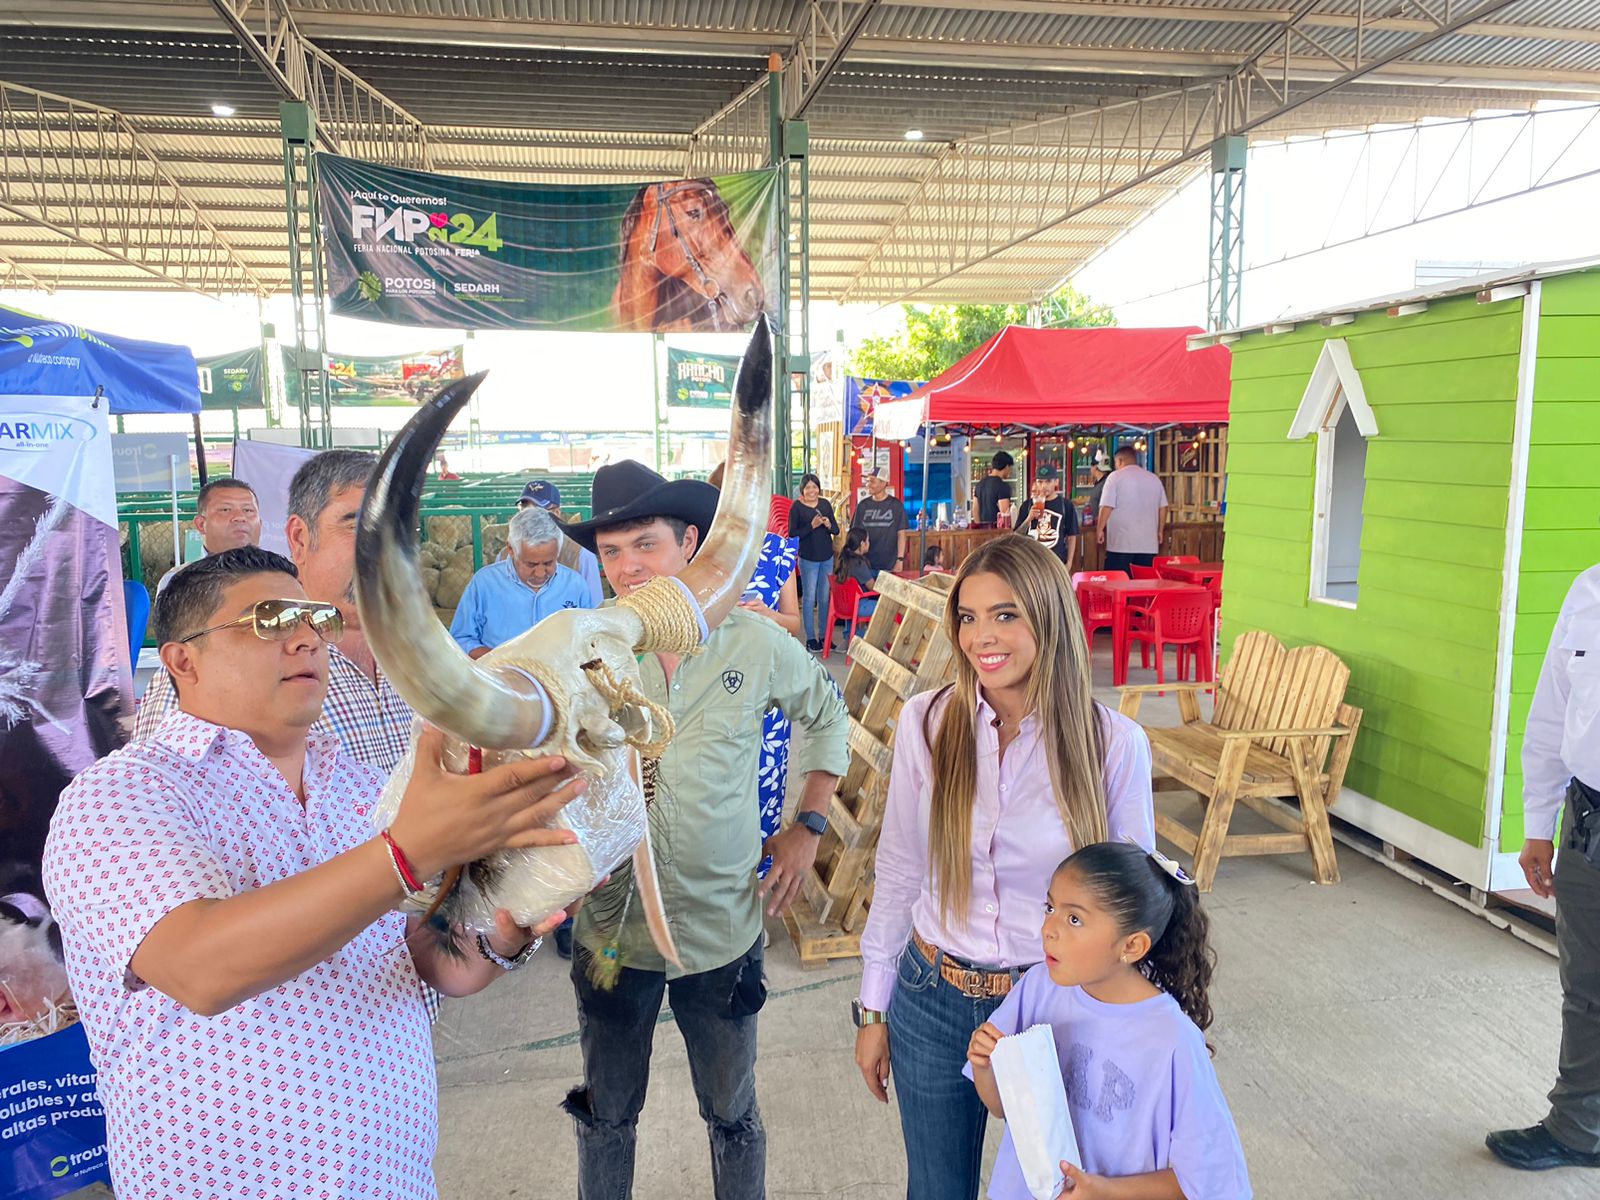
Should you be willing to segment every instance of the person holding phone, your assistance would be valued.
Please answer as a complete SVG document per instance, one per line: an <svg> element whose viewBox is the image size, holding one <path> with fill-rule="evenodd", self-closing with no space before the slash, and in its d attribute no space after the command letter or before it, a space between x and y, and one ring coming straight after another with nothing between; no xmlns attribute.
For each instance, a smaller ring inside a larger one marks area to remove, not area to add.
<svg viewBox="0 0 1600 1200"><path fill-rule="evenodd" d="M822 496L820 480L815 474L802 475L799 494L790 510L788 532L799 543L801 607L807 650L819 653L829 630L830 576L835 560L832 540L839 534L839 526L831 503Z"/></svg>

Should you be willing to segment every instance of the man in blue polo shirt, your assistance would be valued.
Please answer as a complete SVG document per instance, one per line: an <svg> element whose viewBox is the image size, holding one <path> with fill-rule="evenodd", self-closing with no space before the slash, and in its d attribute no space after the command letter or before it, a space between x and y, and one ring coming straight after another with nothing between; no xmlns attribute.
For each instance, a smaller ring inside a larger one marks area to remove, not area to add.
<svg viewBox="0 0 1600 1200"><path fill-rule="evenodd" d="M478 571L467 585L452 620L450 633L471 658L480 658L492 648L523 633L546 616L563 608L593 608L590 589L578 573L558 562L562 537L560 527L552 516L537 505L521 510L512 519L508 528L509 556Z"/></svg>

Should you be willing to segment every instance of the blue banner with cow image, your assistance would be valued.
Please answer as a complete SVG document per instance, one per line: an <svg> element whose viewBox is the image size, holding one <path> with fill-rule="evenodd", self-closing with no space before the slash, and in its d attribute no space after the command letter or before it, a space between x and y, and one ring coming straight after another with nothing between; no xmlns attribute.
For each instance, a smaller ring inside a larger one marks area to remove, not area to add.
<svg viewBox="0 0 1600 1200"><path fill-rule="evenodd" d="M316 160L329 304L334 313L386 322L480 329L667 332L748 330L762 311L779 321L779 175L772 169L708 178L610 185L519 184L394 168L321 153Z"/></svg>

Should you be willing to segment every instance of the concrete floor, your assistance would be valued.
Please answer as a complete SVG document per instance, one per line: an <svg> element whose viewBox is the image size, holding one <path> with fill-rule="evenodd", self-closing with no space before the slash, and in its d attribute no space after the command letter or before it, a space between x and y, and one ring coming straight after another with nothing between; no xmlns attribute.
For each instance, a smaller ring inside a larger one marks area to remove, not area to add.
<svg viewBox="0 0 1600 1200"><path fill-rule="evenodd" d="M1216 1066L1244 1142L1256 1195L1264 1200L1411 1197L1459 1200L1590 1200L1600 1194L1600 1172L1517 1173L1496 1165L1482 1145L1489 1128L1530 1124L1544 1114L1558 1047L1560 997L1554 959L1341 846L1342 884L1324 889L1309 883L1309 858L1228 859L1208 900L1220 960L1214 989ZM472 999L447 1002L436 1030L442 1126L436 1172L443 1200L565 1200L576 1194L575 1139L558 1103L582 1075L568 966L547 949L522 972ZM775 1199L893 1200L905 1194L903 1147L894 1110L871 1099L855 1068L848 1010L859 980L855 964L803 972L781 922L770 924L769 998L761 1017L758 1089L769 1136L769 1195ZM696 1109L681 1041L667 1012L657 1033L651 1093L640 1123L639 1200L704 1200L712 1195L706 1137ZM1172 701L1150 700L1145 715L1152 723L1176 722ZM1095 662L1097 683L1110 683L1104 649ZM842 680L845 660L836 654L829 665Z"/></svg>
<svg viewBox="0 0 1600 1200"><path fill-rule="evenodd" d="M1308 857L1227 860L1208 902L1220 961L1214 991L1216 1065L1245 1146L1256 1195L1267 1199L1428 1197L1560 1200L1600 1195L1600 1172L1568 1171L1528 1176L1499 1167L1482 1145L1489 1128L1530 1124L1543 1115L1558 1049L1560 999L1554 959L1342 847L1342 884L1324 889L1309 882ZM582 1077L568 965L551 954L477 997L447 1003L436 1031L442 1120L437 1172L443 1200L552 1200L576 1195L575 1141L559 1101ZM769 1196L891 1200L905 1193L904 1151L894 1110L871 1099L855 1068L848 1008L859 983L855 964L803 972L782 924L772 922L768 967L771 995L761 1016L758 1090L769 1137ZM681 1040L666 1013L657 1032L650 1095L641 1120L637 1195L642 1200L701 1200L712 1195L706 1137L697 1113ZM1158 724L1170 700L1146 713ZM1097 679L1109 679L1108 663L1097 661ZM1175 811L1191 801L1162 797Z"/></svg>

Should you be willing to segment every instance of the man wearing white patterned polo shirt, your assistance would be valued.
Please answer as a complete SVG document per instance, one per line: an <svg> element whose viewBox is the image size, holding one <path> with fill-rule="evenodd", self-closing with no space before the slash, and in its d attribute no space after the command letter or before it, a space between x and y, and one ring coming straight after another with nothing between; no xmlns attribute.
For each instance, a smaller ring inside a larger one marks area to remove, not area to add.
<svg viewBox="0 0 1600 1200"><path fill-rule="evenodd" d="M112 1179L118 1200L260 1200L292 1195L432 1200L438 1093L419 978L449 995L469 995L527 959L538 940L501 911L495 932L455 956L394 906L442 869L507 847L571 844L576 837L548 824L583 787L560 758L540 758L471 776L448 776L440 766L441 734L419 740L417 763L391 827L374 837L369 815L384 782L376 771L342 754L334 737L307 733L323 708L329 641L343 633L337 607L306 600L288 560L253 546L210 556L175 576L156 606L156 635L181 703L146 742L131 744L84 770L62 793L44 853L44 885L63 936L69 979L88 1034L106 1115Z"/></svg>

